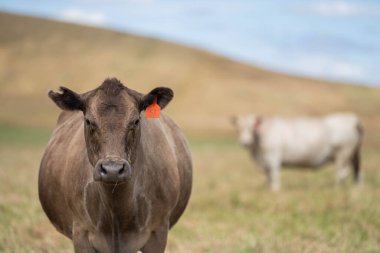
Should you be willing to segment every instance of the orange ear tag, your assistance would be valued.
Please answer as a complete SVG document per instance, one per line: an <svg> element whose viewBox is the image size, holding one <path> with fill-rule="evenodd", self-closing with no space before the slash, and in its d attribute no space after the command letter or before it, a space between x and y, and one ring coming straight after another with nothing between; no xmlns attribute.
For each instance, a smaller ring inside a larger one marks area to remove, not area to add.
<svg viewBox="0 0 380 253"><path fill-rule="evenodd" d="M148 118L160 118L160 112L161 108L160 107L157 103L157 97L155 97L153 103L146 108L145 113L145 117Z"/></svg>

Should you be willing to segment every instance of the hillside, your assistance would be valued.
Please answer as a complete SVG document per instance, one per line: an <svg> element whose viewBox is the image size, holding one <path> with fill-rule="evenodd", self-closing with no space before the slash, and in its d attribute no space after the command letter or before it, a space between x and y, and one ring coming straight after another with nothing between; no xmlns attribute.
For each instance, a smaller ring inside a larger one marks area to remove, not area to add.
<svg viewBox="0 0 380 253"><path fill-rule="evenodd" d="M101 29L63 23L36 18L0 13L0 123L4 125L41 127L49 129L53 127L59 110L50 102L46 94L49 89L55 89L61 85L67 86L79 92L83 92L97 86L107 77L116 77L129 87L145 93L159 84L174 88L175 98L166 110L183 129L192 134L215 134L232 133L227 117L236 113L247 112L254 112L266 115L277 114L289 116L302 114L319 115L335 111L349 110L358 113L365 123L371 144L380 143L380 137L376 131L380 126L380 117L378 111L380 107L380 90L376 89L301 78L275 73L240 63L205 52L163 41Z"/></svg>

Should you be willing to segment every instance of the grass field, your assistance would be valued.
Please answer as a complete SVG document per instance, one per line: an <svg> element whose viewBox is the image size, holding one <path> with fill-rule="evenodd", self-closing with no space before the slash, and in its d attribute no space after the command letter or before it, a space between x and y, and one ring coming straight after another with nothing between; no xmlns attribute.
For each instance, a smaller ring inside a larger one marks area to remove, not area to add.
<svg viewBox="0 0 380 253"><path fill-rule="evenodd" d="M339 188L334 185L334 168L330 166L317 171L302 172L295 170L288 170L283 172L283 190L277 194L269 192L265 184L265 178L252 164L248 156L233 139L194 137L190 139L194 162L194 187L189 207L180 221L169 234L168 252L190 253L199 252L296 253L318 252L329 253L371 253L380 252L380 206L378 206L380 177L377 170L380 158L375 150L365 150L364 156L365 183L358 188L350 183ZM0 139L0 215L0 252L8 253L55 252L72 252L71 243L56 231L46 218L39 204L37 192L37 178L39 162L49 133L40 130L13 128L2 125ZM39 138L28 138L34 135Z"/></svg>

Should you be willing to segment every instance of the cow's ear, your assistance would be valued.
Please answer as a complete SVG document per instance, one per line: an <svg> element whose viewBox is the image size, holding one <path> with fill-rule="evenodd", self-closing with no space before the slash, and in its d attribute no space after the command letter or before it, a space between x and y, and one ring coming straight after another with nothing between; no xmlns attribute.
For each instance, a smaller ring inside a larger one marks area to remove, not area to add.
<svg viewBox="0 0 380 253"><path fill-rule="evenodd" d="M84 103L80 95L69 89L65 87L60 87L61 94L53 91L49 91L48 95L55 103L55 104L63 110L79 110L84 111L85 107Z"/></svg>
<svg viewBox="0 0 380 253"><path fill-rule="evenodd" d="M163 87L157 87L147 94L142 97L140 104L140 109L141 111L145 110L148 106L152 104L155 98L157 99L157 103L160 107L161 109L165 108L167 104L171 101L174 95L173 91L169 88Z"/></svg>

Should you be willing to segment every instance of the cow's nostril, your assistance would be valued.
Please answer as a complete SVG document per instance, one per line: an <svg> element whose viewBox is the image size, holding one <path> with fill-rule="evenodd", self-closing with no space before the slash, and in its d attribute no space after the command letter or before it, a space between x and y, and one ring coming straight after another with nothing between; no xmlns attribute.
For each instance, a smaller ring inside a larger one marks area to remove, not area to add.
<svg viewBox="0 0 380 253"><path fill-rule="evenodd" d="M123 181L127 180L128 177L130 173L130 167L127 161L123 160L120 159L115 161L111 160L104 160L100 162L96 165L96 170L94 173L94 177L95 181L114 182Z"/></svg>
<svg viewBox="0 0 380 253"><path fill-rule="evenodd" d="M102 175L107 175L107 171L103 166L102 164L100 167L100 171Z"/></svg>
<svg viewBox="0 0 380 253"><path fill-rule="evenodd" d="M121 175L124 173L125 169L125 165L123 164L122 168L119 170L118 174Z"/></svg>

